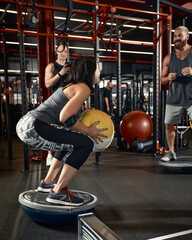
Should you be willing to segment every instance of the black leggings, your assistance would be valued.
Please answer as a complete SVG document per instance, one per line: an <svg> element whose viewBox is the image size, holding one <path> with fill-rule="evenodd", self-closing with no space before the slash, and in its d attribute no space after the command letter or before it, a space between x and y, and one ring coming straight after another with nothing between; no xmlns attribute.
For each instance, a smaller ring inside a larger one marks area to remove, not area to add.
<svg viewBox="0 0 192 240"><path fill-rule="evenodd" d="M49 146L51 147L49 149L47 146L47 150L56 151L54 157L60 161L69 165L78 170L79 170L81 166L82 166L89 156L92 153L94 144L92 140L86 135L80 132L78 132L58 126L52 126L41 121L37 120L35 120L35 130L39 136L45 140L46 140L46 144L43 145ZM54 145L54 149L50 146Z"/></svg>

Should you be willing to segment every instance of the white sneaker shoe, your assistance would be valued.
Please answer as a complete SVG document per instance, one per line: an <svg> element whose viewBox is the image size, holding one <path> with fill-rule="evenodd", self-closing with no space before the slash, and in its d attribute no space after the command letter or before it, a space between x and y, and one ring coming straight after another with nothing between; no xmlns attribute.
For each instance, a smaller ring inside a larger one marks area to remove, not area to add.
<svg viewBox="0 0 192 240"><path fill-rule="evenodd" d="M173 161L177 159L176 154L175 152L174 154L170 151L166 153L165 154L160 160L161 161L166 162Z"/></svg>
<svg viewBox="0 0 192 240"><path fill-rule="evenodd" d="M46 166L50 166L53 158L53 157L50 153L47 155L46 162Z"/></svg>

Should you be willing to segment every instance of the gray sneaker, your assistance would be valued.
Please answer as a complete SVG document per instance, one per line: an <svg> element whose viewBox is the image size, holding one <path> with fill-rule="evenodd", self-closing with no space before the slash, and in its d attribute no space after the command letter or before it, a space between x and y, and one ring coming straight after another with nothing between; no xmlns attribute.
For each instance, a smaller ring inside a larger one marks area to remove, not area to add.
<svg viewBox="0 0 192 240"><path fill-rule="evenodd" d="M164 154L164 156L159 160L165 162L173 161L177 159L176 154L175 152L174 154L170 151L168 151L168 152Z"/></svg>
<svg viewBox="0 0 192 240"><path fill-rule="evenodd" d="M65 187L66 188L62 188L60 192L56 193L55 194L51 188L51 192L50 190L48 197L46 199L47 202L55 204L60 204L70 206L79 206L83 204L84 202L84 200L78 197L74 196L69 188Z"/></svg>
<svg viewBox="0 0 192 240"><path fill-rule="evenodd" d="M54 188L56 184L56 182L54 181L48 184L46 183L42 180L40 183L39 187L37 189L38 191L43 192L48 192L46 193L50 192L50 190Z"/></svg>

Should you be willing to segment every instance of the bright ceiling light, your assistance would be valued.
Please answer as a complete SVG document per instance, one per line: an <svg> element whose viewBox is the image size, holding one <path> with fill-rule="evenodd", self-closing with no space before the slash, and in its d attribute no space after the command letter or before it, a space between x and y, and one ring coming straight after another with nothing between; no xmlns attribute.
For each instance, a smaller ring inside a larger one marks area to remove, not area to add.
<svg viewBox="0 0 192 240"><path fill-rule="evenodd" d="M145 54L149 55L153 54L152 52L148 52L134 51L121 50L121 53L126 53ZM87 47L81 47L73 46L69 46L69 49L75 49L80 50L93 51L94 49L95 48ZM24 43L24 45L29 46L37 46L37 44L31 43ZM19 42L11 42L7 41L6 43L8 44L19 45ZM106 49L99 49L99 51L106 51ZM113 51L116 52L115 48ZM1 44L3 42L1 41L0 41ZM109 48L108 51L111 51Z"/></svg>
<svg viewBox="0 0 192 240"><path fill-rule="evenodd" d="M87 20L86 19L82 19L70 18L70 21L83 22L87 22ZM67 20L65 19L67 18L63 17L54 16L55 19L62 20Z"/></svg>
<svg viewBox="0 0 192 240"><path fill-rule="evenodd" d="M79 49L84 50L93 51L94 49L95 48L82 47L69 46L69 49Z"/></svg>
<svg viewBox="0 0 192 240"><path fill-rule="evenodd" d="M147 52L135 51L121 50L121 53L125 53L138 54L151 55L153 55L153 52Z"/></svg>
<svg viewBox="0 0 192 240"><path fill-rule="evenodd" d="M11 10L6 10L7 13L10 13L17 14L17 11ZM0 12L5 12L5 10L4 9L0 9ZM24 14L24 13L23 12L23 14Z"/></svg>
<svg viewBox="0 0 192 240"><path fill-rule="evenodd" d="M138 27L141 29L153 30L153 27L141 26Z"/></svg>
<svg viewBox="0 0 192 240"><path fill-rule="evenodd" d="M68 35L68 37L75 38L79 38L92 39L92 37L83 36L73 35Z"/></svg>
<svg viewBox="0 0 192 240"><path fill-rule="evenodd" d="M20 73L20 70L7 70L9 74L10 73ZM27 70L25 70L25 73L33 73L34 75L34 73L38 74L38 71L34 71L33 69L33 71ZM0 72L4 72L4 69L0 69Z"/></svg>
<svg viewBox="0 0 192 240"><path fill-rule="evenodd" d="M135 44L144 44L142 45L147 44L153 45L153 42L140 41L132 40L125 40L121 39L120 42L123 42L121 43L126 42L130 44L132 43Z"/></svg>
<svg viewBox="0 0 192 240"><path fill-rule="evenodd" d="M136 28L137 26L136 25L132 25L124 24L123 27L132 28Z"/></svg>
<svg viewBox="0 0 192 240"><path fill-rule="evenodd" d="M16 42L6 41L6 44L19 45L19 42ZM24 43L24 45L29 46L37 46L37 44L35 43ZM0 41L0 43L3 43L3 41Z"/></svg>

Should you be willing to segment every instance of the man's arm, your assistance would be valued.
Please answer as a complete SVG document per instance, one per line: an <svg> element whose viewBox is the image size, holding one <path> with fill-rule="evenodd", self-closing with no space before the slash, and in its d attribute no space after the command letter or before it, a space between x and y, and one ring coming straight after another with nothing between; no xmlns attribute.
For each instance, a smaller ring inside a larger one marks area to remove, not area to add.
<svg viewBox="0 0 192 240"><path fill-rule="evenodd" d="M173 80L175 80L176 76L176 73L169 73L169 65L171 57L170 53L169 55L166 56L163 61L163 67L160 79L161 80L161 84L163 84L163 85L168 83Z"/></svg>
<svg viewBox="0 0 192 240"><path fill-rule="evenodd" d="M109 102L108 97L106 97L104 98L106 106L106 111L109 112L110 110L109 106Z"/></svg>

